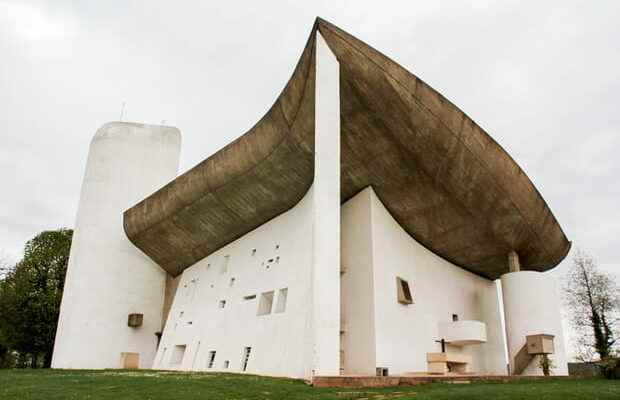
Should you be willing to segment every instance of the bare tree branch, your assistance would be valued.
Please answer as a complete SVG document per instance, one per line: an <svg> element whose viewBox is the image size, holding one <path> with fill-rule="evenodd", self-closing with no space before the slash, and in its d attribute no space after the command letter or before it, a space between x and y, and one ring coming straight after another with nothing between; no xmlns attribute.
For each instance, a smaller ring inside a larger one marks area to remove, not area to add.
<svg viewBox="0 0 620 400"><path fill-rule="evenodd" d="M595 261L590 255L579 249L573 258L573 263L564 280L563 288L565 305L569 313L569 319L576 334L575 345L577 352L577 358L583 361L592 361L597 355L601 360L614 354L616 340L614 331L618 324L620 305L620 291L618 285L613 276L604 271L599 270Z"/></svg>

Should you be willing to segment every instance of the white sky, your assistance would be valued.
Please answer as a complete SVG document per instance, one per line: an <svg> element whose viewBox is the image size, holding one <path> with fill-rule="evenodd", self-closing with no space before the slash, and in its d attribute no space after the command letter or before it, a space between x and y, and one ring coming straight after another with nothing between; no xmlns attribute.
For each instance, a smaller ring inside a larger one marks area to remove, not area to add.
<svg viewBox="0 0 620 400"><path fill-rule="evenodd" d="M378 49L433 86L481 125L514 157L542 193L574 246L590 251L605 269L617 273L620 230L620 7L619 1L470 1L184 1L22 1L0 0L0 253L19 258L24 242L42 230L73 226L90 138L101 124L119 118L122 101L126 103L126 120L175 125L183 132L181 171L186 170L250 128L269 108L289 78L316 16L321 16ZM560 275L570 262L569 256L555 272Z"/></svg>

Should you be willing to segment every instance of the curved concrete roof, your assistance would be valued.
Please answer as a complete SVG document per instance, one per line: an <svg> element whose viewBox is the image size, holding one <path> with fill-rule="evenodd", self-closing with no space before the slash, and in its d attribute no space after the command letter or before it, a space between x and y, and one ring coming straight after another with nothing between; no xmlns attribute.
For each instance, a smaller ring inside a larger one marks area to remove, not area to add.
<svg viewBox="0 0 620 400"><path fill-rule="evenodd" d="M379 52L331 24L317 19L294 73L275 103L263 118L245 134L124 213L124 229L132 242L172 275L176 275L199 260L296 205L312 185L314 177L314 41L318 29L338 59L341 71L341 199L343 203L370 184L393 216L412 237L438 255L476 274L494 279L507 271L507 255L512 249L519 254L522 269L543 271L555 267L566 255L571 245L543 198L519 166L487 133L455 106L428 85Z"/></svg>

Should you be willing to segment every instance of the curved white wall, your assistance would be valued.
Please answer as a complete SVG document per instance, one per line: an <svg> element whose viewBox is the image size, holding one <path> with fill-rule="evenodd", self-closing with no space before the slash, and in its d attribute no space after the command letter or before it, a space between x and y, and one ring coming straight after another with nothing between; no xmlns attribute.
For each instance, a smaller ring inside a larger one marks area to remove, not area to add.
<svg viewBox="0 0 620 400"><path fill-rule="evenodd" d="M555 353L551 356L556 368L551 372L556 375L564 375L568 374L561 319L559 293L555 279L549 275L534 271L521 271L517 272L504 274L501 279L504 306L506 333L510 364L512 369L514 357L525 343L526 335L541 334L550 334L555 335L554 341ZM538 367L537 359L534 359L522 373L524 375L542 375L542 371Z"/></svg>
<svg viewBox="0 0 620 400"><path fill-rule="evenodd" d="M302 200L294 207L213 253L183 271L166 324L157 356L153 368L160 369L232 372L241 372L244 347L252 347L246 371L250 373L308 378L312 375L314 351L313 300L313 269L314 187L312 187ZM262 293L275 292L271 312L258 314ZM282 290L287 289L285 307L279 311L277 306ZM215 352L213 363L209 366L210 352ZM175 350L183 345L185 350L179 353ZM222 308L220 301L226 301Z"/></svg>
<svg viewBox="0 0 620 400"><path fill-rule="evenodd" d="M435 341L440 339L440 324L452 321L452 315L457 314L460 320L472 320L484 322L486 326L486 343L450 349L472 355L471 371L486 374L506 374L504 335L501 325L500 306L495 282L473 274L454 265L425 248L406 233L377 197L372 188L368 187L342 205L342 264L346 271L342 277L342 304L345 333L343 334L344 368L346 374L373 374L376 367L388 368L391 375L413 372L423 372L427 370L426 354L441 351L441 345ZM404 305L397 302L396 276L408 281L414 304Z"/></svg>
<svg viewBox="0 0 620 400"><path fill-rule="evenodd" d="M140 368L151 367L156 350L157 339L154 333L161 330L162 309L166 273L136 248L127 238L123 229L123 211L130 207L174 178L177 172L181 139L180 132L174 127L154 126L131 123L114 122L103 125L96 133L91 143L82 187L55 344L52 366L56 368L120 368L120 352L140 352ZM144 324L138 328L127 327L127 318L130 313L144 313Z"/></svg>

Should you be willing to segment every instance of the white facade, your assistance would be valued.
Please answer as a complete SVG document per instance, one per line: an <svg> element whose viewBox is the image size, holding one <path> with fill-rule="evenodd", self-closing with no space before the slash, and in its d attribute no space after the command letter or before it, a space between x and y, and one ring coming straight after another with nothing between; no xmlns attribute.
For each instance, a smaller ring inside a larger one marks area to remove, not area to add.
<svg viewBox="0 0 620 400"><path fill-rule="evenodd" d="M312 282L313 246L311 238L313 234L313 188L297 206L205 258L183 272L169 315L153 368L159 369L202 370L240 372L245 348L251 347L246 372L301 377L310 377L313 363L313 293ZM180 360L174 357L177 346L186 346ZM271 307L264 307L264 294L272 295ZM213 365L209 368L209 354L216 351ZM283 289L287 291L283 302Z"/></svg>
<svg viewBox="0 0 620 400"><path fill-rule="evenodd" d="M97 131L91 143L81 193L57 331L52 364L53 368L119 368L121 352L136 352L140 354L140 366L148 368L152 365L157 343L154 333L160 331L166 273L138 249L127 238L123 229L123 211L162 186L177 175L181 137L177 128L118 122L106 124ZM142 313L144 317L143 327L129 328L127 321L129 313Z"/></svg>
<svg viewBox="0 0 620 400"><path fill-rule="evenodd" d="M557 296L547 276L532 272L516 272L502 276L505 331L496 282L468 272L429 251L403 230L369 186L344 204L340 205L340 142L339 63L319 33L316 37L315 158L313 185L297 205L185 269L178 278L173 278L130 243L122 228L123 211L176 177L181 134L173 128L113 122L101 128L92 141L79 207L52 364L56 368L120 368L121 353L139 353L140 368L240 372L306 378L317 375L359 374L374 375L379 367L393 375L427 371L427 354L443 351L439 339L447 340L446 351L471 360L468 370L483 374L507 374L506 347L512 360L527 334L551 334L556 335L555 374L567 373ZM139 328L128 327L127 318L130 313L144 314L144 322ZM541 373L534 363L525 370L528 375ZM159 346L156 336L164 327Z"/></svg>
<svg viewBox="0 0 620 400"><path fill-rule="evenodd" d="M374 375L377 368L387 368L392 375L427 371L426 354L440 351L439 338L464 346L447 345L447 351L471 356L470 372L507 375L506 347L496 283L468 272L435 255L412 239L394 220L370 187L341 206L340 347L342 373ZM314 247L310 238L314 237L316 190L314 186L297 206L202 260L183 272L166 325L153 369L242 372L307 378L316 373L316 334L313 296L322 294L313 287ZM555 375L567 374L561 335L554 324L558 317L535 315L526 318L516 312L511 302L513 286L509 282L504 290L508 331L515 335L542 333L556 334ZM406 280L411 288L413 304L402 305L397 300L396 277ZM524 374L540 374L534 362ZM519 332L510 317L529 329ZM251 349L245 370L243 366L246 347ZM558 315L555 302L545 313ZM262 298L266 293L270 301L266 309ZM462 323L452 324L455 314Z"/></svg>

